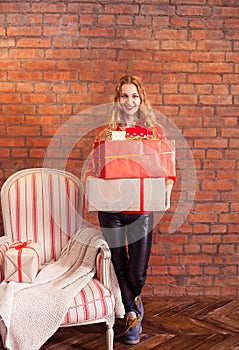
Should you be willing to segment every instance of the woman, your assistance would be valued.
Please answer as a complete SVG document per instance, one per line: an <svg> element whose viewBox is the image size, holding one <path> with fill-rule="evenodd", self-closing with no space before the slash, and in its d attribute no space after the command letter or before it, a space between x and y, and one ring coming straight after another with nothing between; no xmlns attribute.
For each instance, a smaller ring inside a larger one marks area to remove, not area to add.
<svg viewBox="0 0 239 350"><path fill-rule="evenodd" d="M126 312L126 330L124 334L124 341L128 344L136 344L140 341L141 323L143 316L143 305L140 296L143 287L145 283L152 240L153 220L153 212L122 213L114 212L99 212L98 215L100 225L105 238L110 245L112 261L117 275ZM100 134L98 140L110 140L112 131L115 130L125 130L126 127L142 126L151 132L152 136L159 138L163 138L163 131L157 123L152 109L148 100L143 86L139 78L135 76L125 75L119 81L115 88L114 105L109 123ZM168 188L172 189L174 179L167 179Z"/></svg>

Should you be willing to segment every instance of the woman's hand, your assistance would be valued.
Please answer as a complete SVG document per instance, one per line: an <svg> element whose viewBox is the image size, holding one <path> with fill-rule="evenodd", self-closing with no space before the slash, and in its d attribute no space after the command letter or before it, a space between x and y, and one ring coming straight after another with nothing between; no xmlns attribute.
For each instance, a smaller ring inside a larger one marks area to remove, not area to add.
<svg viewBox="0 0 239 350"><path fill-rule="evenodd" d="M165 194L165 208L167 211L170 207L171 196L171 192L173 187L173 180L169 179L166 181Z"/></svg>
<svg viewBox="0 0 239 350"><path fill-rule="evenodd" d="M107 130L105 134L105 139L108 140L112 140L112 131L111 130Z"/></svg>

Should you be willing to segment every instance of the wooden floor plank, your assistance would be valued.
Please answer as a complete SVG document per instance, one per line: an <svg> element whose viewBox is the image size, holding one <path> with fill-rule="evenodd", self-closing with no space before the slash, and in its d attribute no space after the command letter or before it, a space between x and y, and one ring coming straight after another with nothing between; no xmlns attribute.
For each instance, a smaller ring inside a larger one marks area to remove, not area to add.
<svg viewBox="0 0 239 350"><path fill-rule="evenodd" d="M121 334L124 330L125 325L125 321L117 318L115 326L114 350L188 350L239 350L239 298L201 297L145 297L143 300L145 312L144 318L142 322L143 330L140 343L132 346L124 344ZM105 324L96 324L86 326L61 328L42 346L41 350L70 350L74 349L83 350L106 350ZM4 348L0 346L1 350Z"/></svg>

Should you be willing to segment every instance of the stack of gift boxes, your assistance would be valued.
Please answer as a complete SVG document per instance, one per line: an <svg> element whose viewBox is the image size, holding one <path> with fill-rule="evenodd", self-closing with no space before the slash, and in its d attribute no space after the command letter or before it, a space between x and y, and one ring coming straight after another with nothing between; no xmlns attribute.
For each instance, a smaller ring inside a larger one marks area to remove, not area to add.
<svg viewBox="0 0 239 350"><path fill-rule="evenodd" d="M145 128L138 127L134 128L126 128L126 131L113 131L111 141L99 141L95 142L93 153L94 176L87 177L86 188L87 207L89 211L133 212L164 211L166 207L165 200L165 179L175 177L175 144L174 140L157 139L153 137L151 131Z"/></svg>

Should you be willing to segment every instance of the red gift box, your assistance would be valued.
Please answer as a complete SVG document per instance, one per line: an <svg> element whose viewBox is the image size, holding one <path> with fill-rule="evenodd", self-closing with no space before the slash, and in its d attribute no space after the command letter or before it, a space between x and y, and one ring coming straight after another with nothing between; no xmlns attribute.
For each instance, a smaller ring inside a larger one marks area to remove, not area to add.
<svg viewBox="0 0 239 350"><path fill-rule="evenodd" d="M146 140L136 140L114 141L101 141L95 144L95 148L93 152L93 157L95 176L98 177L107 179L122 178L135 178L172 177L176 177L175 162L175 140L162 140L148 139Z"/></svg>
<svg viewBox="0 0 239 350"><path fill-rule="evenodd" d="M166 211L165 184L165 178L149 178L141 179L137 178L119 179L105 179L93 177L87 177L85 197L86 199L86 206L88 211L92 211L129 212L160 211Z"/></svg>

